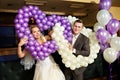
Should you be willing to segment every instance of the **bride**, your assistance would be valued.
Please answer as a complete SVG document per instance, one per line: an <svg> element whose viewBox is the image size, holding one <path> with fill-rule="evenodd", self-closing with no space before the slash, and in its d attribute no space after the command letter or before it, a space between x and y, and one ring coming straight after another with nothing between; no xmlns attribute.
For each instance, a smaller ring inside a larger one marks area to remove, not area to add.
<svg viewBox="0 0 120 80"><path fill-rule="evenodd" d="M37 60L35 70L34 76L33 80L65 80L64 74L62 72L59 67L55 62L52 56L51 55L46 58L44 59L46 60ZM33 58L29 52L30 51L25 50L27 49L22 50L22 49L21 45L22 47L26 42L27 44L27 40L29 39L25 38L22 38L18 44L18 56L19 58L23 58L21 62L25 67L25 69L30 69L35 62ZM35 39L41 44L43 44L47 39L47 38L42 36L42 34L39 29L36 25L31 25L30 28L30 30Z"/></svg>

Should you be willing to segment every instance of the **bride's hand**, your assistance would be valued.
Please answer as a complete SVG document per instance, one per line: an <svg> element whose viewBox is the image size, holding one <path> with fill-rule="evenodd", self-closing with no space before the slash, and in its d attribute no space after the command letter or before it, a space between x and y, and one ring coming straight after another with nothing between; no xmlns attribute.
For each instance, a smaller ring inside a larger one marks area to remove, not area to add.
<svg viewBox="0 0 120 80"><path fill-rule="evenodd" d="M22 46L28 42L28 38L21 38L19 43L18 46Z"/></svg>

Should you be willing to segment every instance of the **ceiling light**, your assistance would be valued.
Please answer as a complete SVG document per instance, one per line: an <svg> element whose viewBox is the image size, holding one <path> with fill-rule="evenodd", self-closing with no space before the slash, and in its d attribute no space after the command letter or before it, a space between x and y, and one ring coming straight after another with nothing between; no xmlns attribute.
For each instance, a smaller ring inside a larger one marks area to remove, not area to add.
<svg viewBox="0 0 120 80"><path fill-rule="evenodd" d="M73 13L74 16L86 16L88 14L86 13Z"/></svg>
<svg viewBox="0 0 120 80"><path fill-rule="evenodd" d="M15 10L5 9L0 9L0 12L4 12L9 13L9 12L13 13L17 13L18 11L19 10Z"/></svg>
<svg viewBox="0 0 120 80"><path fill-rule="evenodd" d="M47 14L51 14L50 15L54 14L59 15L65 15L67 13L63 12L55 12L47 11L43 11Z"/></svg>
<svg viewBox="0 0 120 80"><path fill-rule="evenodd" d="M39 1L29 0L25 0L26 4L31 5L43 5L47 3L47 1Z"/></svg>
<svg viewBox="0 0 120 80"><path fill-rule="evenodd" d="M64 0L62 1L67 1L71 2L69 1L74 2L80 2L89 3L93 3L93 2L95 3L99 3L99 0Z"/></svg>
<svg viewBox="0 0 120 80"><path fill-rule="evenodd" d="M27 5L45 5L42 3L36 3L30 2L26 2Z"/></svg>

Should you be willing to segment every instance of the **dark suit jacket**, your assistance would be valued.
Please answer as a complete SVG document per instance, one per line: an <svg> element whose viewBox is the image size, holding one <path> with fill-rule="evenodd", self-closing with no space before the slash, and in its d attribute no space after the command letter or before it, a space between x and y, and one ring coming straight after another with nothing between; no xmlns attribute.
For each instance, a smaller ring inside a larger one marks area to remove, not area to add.
<svg viewBox="0 0 120 80"><path fill-rule="evenodd" d="M89 56L90 52L89 40L90 39L85 36L86 35L80 34L77 39L73 47L74 48L76 49L76 53L73 53L77 56L78 55Z"/></svg>
<svg viewBox="0 0 120 80"><path fill-rule="evenodd" d="M76 53L72 53L77 57L78 55L87 56L85 57L89 56L90 52L89 40L90 39L85 36L86 35L80 34L77 39L75 43L74 44L73 48L77 49L76 50ZM69 68L65 68L64 72L66 79L67 80L83 80L84 79L83 76L84 72L86 68L85 67L81 67L79 68L78 68L74 70L70 70Z"/></svg>

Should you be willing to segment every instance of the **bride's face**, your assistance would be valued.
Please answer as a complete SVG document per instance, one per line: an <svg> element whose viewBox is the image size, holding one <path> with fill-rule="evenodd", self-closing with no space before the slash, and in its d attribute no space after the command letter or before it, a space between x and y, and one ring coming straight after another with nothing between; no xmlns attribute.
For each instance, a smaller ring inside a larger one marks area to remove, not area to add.
<svg viewBox="0 0 120 80"><path fill-rule="evenodd" d="M38 27L36 27L32 28L31 32L32 30L32 35L33 35L35 39L39 39L41 35L41 33Z"/></svg>

